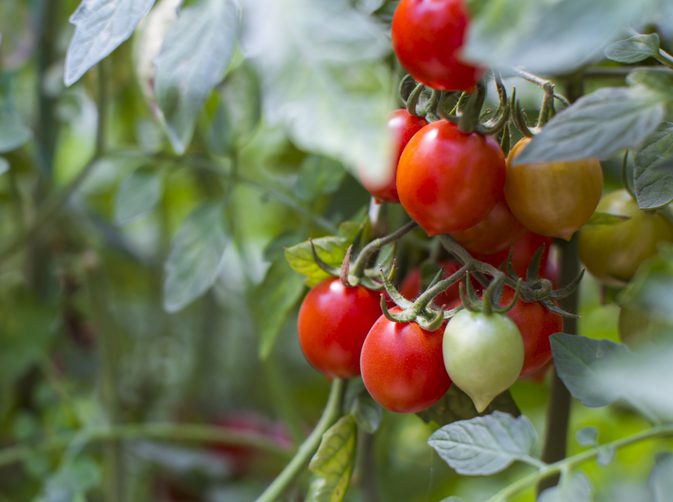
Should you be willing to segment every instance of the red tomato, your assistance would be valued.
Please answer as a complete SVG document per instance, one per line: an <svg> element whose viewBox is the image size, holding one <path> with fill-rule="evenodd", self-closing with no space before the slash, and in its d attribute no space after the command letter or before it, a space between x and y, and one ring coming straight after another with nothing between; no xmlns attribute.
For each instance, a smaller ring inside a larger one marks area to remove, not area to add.
<svg viewBox="0 0 673 502"><path fill-rule="evenodd" d="M518 240L525 232L525 228L512 214L504 200L495 205L486 218L467 230L452 233L451 236L467 250L474 253L490 254L499 252L508 248Z"/></svg>
<svg viewBox="0 0 673 502"><path fill-rule="evenodd" d="M463 0L402 0L395 11L392 23L392 41L394 50L400 62L414 79L428 86L442 90L471 90L484 72L481 68L464 63L461 59L459 53L463 46L469 21L467 9Z"/></svg>
<svg viewBox="0 0 673 502"><path fill-rule="evenodd" d="M505 169L504 154L493 138L474 133L465 134L454 124L445 120L440 120L427 125L414 135L402 153L397 172L397 188L401 204L411 217L430 235L466 230L484 219L503 196Z"/></svg>
<svg viewBox="0 0 673 502"><path fill-rule="evenodd" d="M549 257L549 253L552 243L551 238L529 232L525 232L510 248L494 254L484 255L477 253L473 253L473 256L478 259L494 266L499 267L506 262L511 248L512 252L512 265L517 274L522 277L526 276L528 267L537 249L543 245L545 246L541 261L541 270L545 271Z"/></svg>
<svg viewBox="0 0 673 502"><path fill-rule="evenodd" d="M364 187L379 201L394 202L399 202L399 198L396 186L396 178L397 166L401 155L404 148L415 133L425 126L427 122L424 118L415 116L411 114L405 109L398 109L393 112L390 117L387 125L389 130L393 137L393 144L395 149L395 153L390 166L387 180L382 183L376 183L367 177L365 172L361 173L361 181Z"/></svg>
<svg viewBox="0 0 673 502"><path fill-rule="evenodd" d="M364 384L373 399L389 410L401 413L415 413L430 407L442 397L452 384L444 367L442 351L442 339L443 327L433 332L425 331L415 323L396 323L381 316L372 327L362 348L361 361L362 376Z"/></svg>
<svg viewBox="0 0 673 502"><path fill-rule="evenodd" d="M329 278L310 290L304 299L299 312L298 325L299 342L306 358L317 370L329 377L342 378L354 377L360 374L360 352L365 338L369 330L381 314L380 305L380 294L361 286L347 287L337 278Z"/></svg>
<svg viewBox="0 0 673 502"><path fill-rule="evenodd" d="M506 314L512 319L519 329L524 343L524 363L521 372L521 378L533 375L546 366L552 358L552 354L549 339L550 335L563 331L563 322L560 316L549 311L542 305L536 302L528 303L518 300L515 306ZM515 294L510 288L505 288L500 301L500 305L508 305Z"/></svg>
<svg viewBox="0 0 673 502"><path fill-rule="evenodd" d="M421 269L417 267L412 269L402 282L399 289L400 293L406 298L410 300L416 299L420 293L422 288L422 282ZM453 302L454 300L459 299L459 283L455 283L454 285L436 297L434 303L440 306L445 306ZM444 261L439 263L443 271L442 278L447 278L461 268L460 263L453 261Z"/></svg>

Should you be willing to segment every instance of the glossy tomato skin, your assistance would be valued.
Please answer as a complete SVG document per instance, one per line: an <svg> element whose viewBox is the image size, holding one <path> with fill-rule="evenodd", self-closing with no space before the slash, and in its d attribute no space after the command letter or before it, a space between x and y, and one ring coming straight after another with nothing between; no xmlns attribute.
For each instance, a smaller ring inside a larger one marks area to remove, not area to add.
<svg viewBox="0 0 673 502"><path fill-rule="evenodd" d="M483 220L466 230L452 233L451 236L467 250L473 253L492 254L506 250L519 239L526 231L522 224L515 218L504 200L498 202Z"/></svg>
<svg viewBox="0 0 673 502"><path fill-rule="evenodd" d="M443 365L442 352L442 328L434 332L425 331L415 323L396 323L381 316L372 327L365 341L361 355L361 365L363 382L372 398L388 410L400 413L415 413L428 408L440 399L452 384Z"/></svg>
<svg viewBox="0 0 673 502"><path fill-rule="evenodd" d="M563 332L563 321L561 317L551 312L538 302L527 303L519 299L512 309L507 312L507 316L512 319L519 329L524 343L524 361L520 377L529 377L534 375L547 365L552 358L551 348L549 338L553 333ZM512 289L506 288L503 292L500 301L500 305L509 305L514 295Z"/></svg>
<svg viewBox="0 0 673 502"><path fill-rule="evenodd" d="M298 332L300 345L307 360L319 371L328 377L339 378L350 378L360 374L359 360L363 342L370 328L381 314L380 305L380 294L361 286L347 287L337 278L330 278L311 289L304 299L300 309L298 321Z"/></svg>
<svg viewBox="0 0 673 502"><path fill-rule="evenodd" d="M415 300L421 292L422 286L422 276L420 267L416 267L410 271L400 285L399 292L406 298L410 300ZM447 305L452 303L460 297L459 292L459 281L436 297L434 303L439 306L445 307ZM447 278L459 270L461 266L457 261L443 261L438 264L443 269L442 278Z"/></svg>
<svg viewBox="0 0 673 502"><path fill-rule="evenodd" d="M516 273L521 277L526 277L528 268L536 251L543 245L544 249L540 262L542 275L546 276L546 271L552 270L549 264L549 256L552 243L552 239L548 237L543 236L527 231L509 248L497 253L487 255L483 255L478 253L473 253L473 257L499 268L507 261L511 249L512 257L512 265Z"/></svg>
<svg viewBox="0 0 673 502"><path fill-rule="evenodd" d="M449 233L470 228L485 218L502 197L505 173L504 154L493 138L474 133L465 134L454 124L445 120L439 120L426 126L414 135L405 148L399 162L397 176L397 187L401 204L410 216L430 235Z"/></svg>
<svg viewBox="0 0 673 502"><path fill-rule="evenodd" d="M637 204L626 190L619 190L608 194L601 201L596 210L609 214L629 217L629 219L619 223L590 225L581 230L579 240L580 258L590 273L604 282L620 284L631 279L642 262L656 253L660 243L673 242L673 227L660 215L647 213L639 209Z"/></svg>
<svg viewBox="0 0 673 502"><path fill-rule="evenodd" d="M396 177L397 167L402 151L413 135L425 126L427 122L424 118L415 116L411 114L405 109L397 109L390 116L387 125L389 131L392 137L393 145L395 151L388 171L383 182L379 183L373 181L363 172L361 175L361 181L363 185L370 193L374 197L379 201L392 202L399 202L399 198L396 186Z"/></svg>
<svg viewBox="0 0 673 502"><path fill-rule="evenodd" d="M484 72L481 68L461 62L460 51L464 44L469 19L464 0L401 0L395 12L392 23L392 41L394 50L400 62L414 79L430 87L441 90L471 90Z"/></svg>
<svg viewBox="0 0 673 502"><path fill-rule="evenodd" d="M588 221L600 200L603 186L603 176L600 162L596 159L514 165L513 160L525 147L530 142L530 138L523 138L513 147L507 159L507 174L505 188L506 200L513 214L524 226L533 232L550 237L557 237L569 240L573 233Z"/></svg>

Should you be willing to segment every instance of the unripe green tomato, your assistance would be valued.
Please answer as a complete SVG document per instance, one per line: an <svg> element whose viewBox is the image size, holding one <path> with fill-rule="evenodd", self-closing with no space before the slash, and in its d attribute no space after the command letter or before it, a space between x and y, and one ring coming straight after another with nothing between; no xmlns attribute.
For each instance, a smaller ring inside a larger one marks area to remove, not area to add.
<svg viewBox="0 0 673 502"><path fill-rule="evenodd" d="M668 333L673 333L673 326L647 311L635 307L623 306L620 310L618 324L619 335L622 342L633 349L656 338L657 336Z"/></svg>
<svg viewBox="0 0 673 502"><path fill-rule="evenodd" d="M443 340L443 355L446 369L453 382L471 398L478 412L482 412L495 397L510 387L518 378L522 369L524 358L524 346L520 332L515 323L505 315L495 313L487 314L462 310L449 321L445 330Z"/></svg>
<svg viewBox="0 0 673 502"><path fill-rule="evenodd" d="M630 219L617 223L588 225L581 230L579 240L580 257L589 272L603 282L620 284L631 279L643 261L657 253L658 245L663 242L673 242L673 227L662 216L640 210L637 204L626 190L618 190L603 197L596 211L619 216L626 216Z"/></svg>

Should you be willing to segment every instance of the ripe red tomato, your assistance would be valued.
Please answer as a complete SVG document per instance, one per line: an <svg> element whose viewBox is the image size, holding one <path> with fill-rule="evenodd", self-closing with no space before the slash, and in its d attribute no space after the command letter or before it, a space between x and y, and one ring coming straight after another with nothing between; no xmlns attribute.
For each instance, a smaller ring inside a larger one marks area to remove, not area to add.
<svg viewBox="0 0 673 502"><path fill-rule="evenodd" d="M369 330L381 314L380 305L380 294L361 286L347 287L337 278L329 278L310 290L304 299L299 312L298 325L299 342L306 358L316 369L329 377L342 378L354 377L360 374L359 362L362 345Z"/></svg>
<svg viewBox="0 0 673 502"><path fill-rule="evenodd" d="M504 154L494 139L474 132L467 134L460 131L456 125L444 119L427 125L414 135L405 148L399 162L397 176L397 188L401 204L410 216L430 235L466 230L483 220L502 197L505 173Z"/></svg>
<svg viewBox="0 0 673 502"><path fill-rule="evenodd" d="M363 382L372 398L388 410L401 413L413 413L421 411L431 406L443 396L450 386L451 382L444 367L442 353L442 337L443 327L433 332L425 331L415 323L395 323L382 315L372 327L363 346L361 356L361 365Z"/></svg>
<svg viewBox="0 0 673 502"><path fill-rule="evenodd" d="M415 300L422 290L422 278L421 269L417 267L410 271L401 284L399 290L403 296L410 300ZM454 285L436 297L434 303L440 306L444 307L459 298L459 283L455 283ZM443 270L442 278L447 278L461 268L460 263L453 261L443 261L438 264Z"/></svg>
<svg viewBox="0 0 673 502"><path fill-rule="evenodd" d="M466 230L452 233L451 236L466 249L473 253L491 254L499 252L508 248L518 240L525 232L525 228L512 214L504 200L498 202L483 220Z"/></svg>
<svg viewBox="0 0 673 502"><path fill-rule="evenodd" d="M593 158L563 162L553 162L513 165L513 160L525 147L531 139L525 137L513 147L507 159L507 175L505 189L507 202L512 212L525 227L534 232L551 237L558 237L569 240L573 233L589 220L600 199L603 186L603 176L600 162Z"/></svg>
<svg viewBox="0 0 673 502"><path fill-rule="evenodd" d="M563 331L563 322L560 316L549 311L542 305L536 302L528 303L519 299L515 305L507 314L519 328L524 344L524 362L520 377L527 377L535 374L541 369L552 359L552 353L549 338L552 334ZM500 300L500 305L509 305L515 293L510 288L505 288Z"/></svg>
<svg viewBox="0 0 673 502"><path fill-rule="evenodd" d="M475 66L464 63L461 59L459 53L464 44L467 26L469 22L467 9L463 0L402 0L395 11L392 23L392 41L394 50L400 62L413 78L422 83L433 88L443 90L471 90L483 74L483 70Z"/></svg>
<svg viewBox="0 0 673 502"><path fill-rule="evenodd" d="M405 109L398 109L393 112L388 121L388 129L392 136L395 152L387 174L383 182L375 182L367 176L365 172L361 172L361 181L364 187L379 201L394 202L399 202L399 198L396 186L396 175L398 163L403 150L414 134L425 126L427 122L424 118L415 116L411 114Z"/></svg>
<svg viewBox="0 0 673 502"><path fill-rule="evenodd" d="M552 243L551 238L529 232L525 232L510 248L494 254L484 255L477 253L473 253L473 256L478 259L494 266L499 267L507 261L510 251L512 252L512 264L515 271L520 277L525 277L531 261L538 248L544 245L544 251L540 262L543 273L547 270L550 250Z"/></svg>

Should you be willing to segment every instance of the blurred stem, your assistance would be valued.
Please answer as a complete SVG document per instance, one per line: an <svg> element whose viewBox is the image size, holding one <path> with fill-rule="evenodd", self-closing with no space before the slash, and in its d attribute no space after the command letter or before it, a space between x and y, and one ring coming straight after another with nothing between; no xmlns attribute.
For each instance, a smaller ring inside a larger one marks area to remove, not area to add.
<svg viewBox="0 0 673 502"><path fill-rule="evenodd" d="M301 419L297 411L297 407L291 398L292 394L292 389L287 385L287 381L282 371L279 370L278 363L272 352L263 365L267 386L274 408L278 415L287 426L295 444L299 444L303 438L303 433L301 423Z"/></svg>
<svg viewBox="0 0 673 502"><path fill-rule="evenodd" d="M299 448L294 456L278 476L256 500L256 502L276 502L297 477L302 473L320 444L323 435L340 415L346 385L346 381L341 379L335 379L332 383L328 400L322 415L315 428Z"/></svg>
<svg viewBox="0 0 673 502"><path fill-rule="evenodd" d="M134 440L154 440L183 442L214 443L231 446L247 447L275 455L287 456L289 452L275 441L261 434L218 426L195 424L149 423L145 424L120 424L90 429L86 429L82 432L61 435L44 439L36 446L20 445L11 447L0 450L0 468L27 460L36 455L48 452L64 450L75 441L84 441L88 443Z"/></svg>

